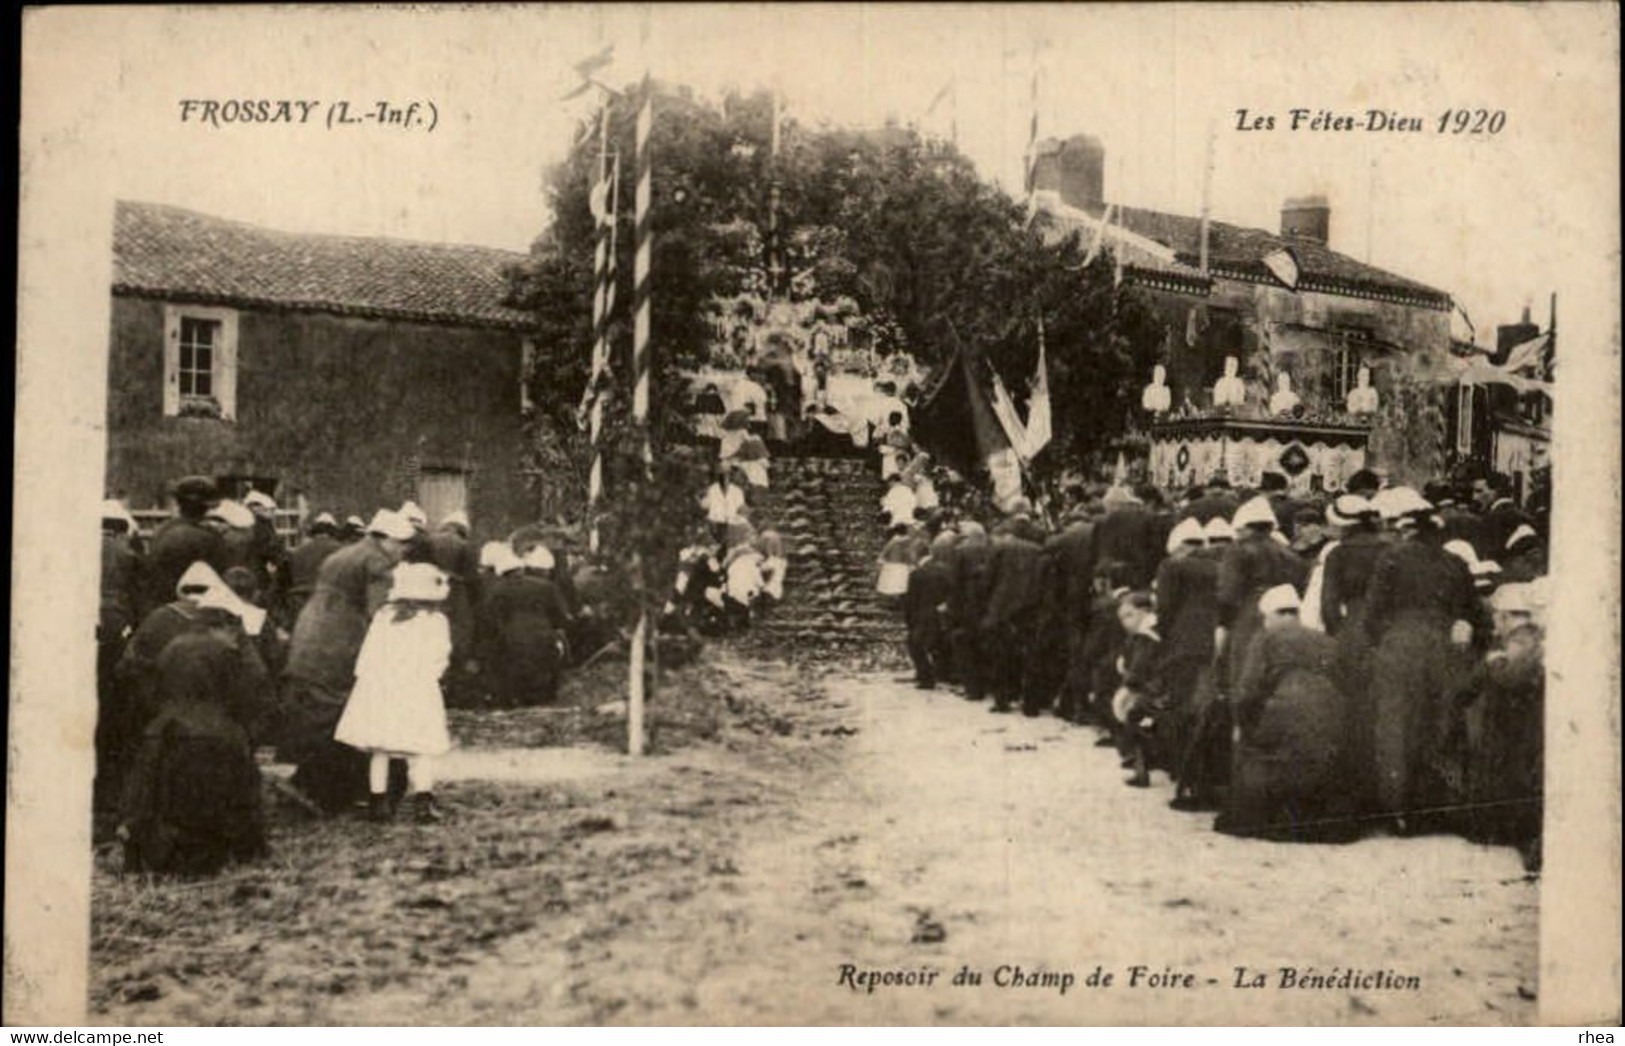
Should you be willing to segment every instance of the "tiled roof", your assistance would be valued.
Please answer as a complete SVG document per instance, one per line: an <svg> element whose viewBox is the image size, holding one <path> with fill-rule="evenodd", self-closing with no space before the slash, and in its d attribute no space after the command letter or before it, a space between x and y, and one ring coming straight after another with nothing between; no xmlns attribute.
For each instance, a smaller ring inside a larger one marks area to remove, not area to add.
<svg viewBox="0 0 1625 1046"><path fill-rule="evenodd" d="M1273 284L1277 283L1261 259L1282 248L1290 248L1298 259L1300 271L1298 289L1340 295L1398 301L1438 309L1448 309L1452 301L1447 293L1356 260L1309 239L1281 235L1219 221L1209 221L1209 269L1214 276ZM1142 208L1124 207L1118 213L1123 227L1135 235L1170 248L1179 265L1194 270L1200 263L1201 219ZM1082 226L1062 208L1051 208L1063 226ZM1098 220L1103 208L1087 212Z"/></svg>
<svg viewBox="0 0 1625 1046"><path fill-rule="evenodd" d="M503 270L525 258L520 253L491 248L336 235L287 233L166 205L119 200L115 212L113 293L136 296L159 296L195 302L288 309L469 326L524 328L534 323L531 313L505 305L509 285Z"/></svg>

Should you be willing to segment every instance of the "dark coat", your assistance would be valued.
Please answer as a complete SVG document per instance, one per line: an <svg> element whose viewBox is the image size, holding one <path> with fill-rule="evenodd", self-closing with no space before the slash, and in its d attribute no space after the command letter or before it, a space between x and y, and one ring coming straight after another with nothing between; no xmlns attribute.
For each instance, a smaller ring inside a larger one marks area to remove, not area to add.
<svg viewBox="0 0 1625 1046"><path fill-rule="evenodd" d="M221 536L200 521L176 516L157 527L151 540L146 563L146 610L164 605L177 597L176 587L182 574L195 562L204 562L222 574L232 565L228 560L227 549Z"/></svg>
<svg viewBox="0 0 1625 1046"><path fill-rule="evenodd" d="M1205 525L1215 518L1223 518L1227 520L1233 518L1238 507L1238 502L1233 496L1208 494L1189 503L1180 515L1180 520L1192 518Z"/></svg>
<svg viewBox="0 0 1625 1046"><path fill-rule="evenodd" d="M230 859L252 859L266 852L260 804L260 774L251 754L254 735L271 706L271 680L253 645L233 620L215 611L205 611L164 649L155 666L157 711L142 733L123 796L124 823L128 831L125 868L129 871L212 873Z"/></svg>
<svg viewBox="0 0 1625 1046"><path fill-rule="evenodd" d="M1440 509L1439 515L1443 525L1443 540L1447 542L1453 540L1463 540L1473 547L1478 556L1499 561L1501 555L1485 555L1486 541L1482 518L1477 514L1467 509L1455 506Z"/></svg>
<svg viewBox="0 0 1625 1046"><path fill-rule="evenodd" d="M978 634L992 589L993 580L994 550L991 543L966 546L963 542L956 551L956 573L950 617L956 630L968 637Z"/></svg>
<svg viewBox="0 0 1625 1046"><path fill-rule="evenodd" d="M1118 562L1127 568L1127 583L1131 588L1140 589L1148 587L1153 579L1156 567L1164 553L1164 544L1157 540L1158 524L1156 518L1141 506L1131 504L1114 508L1096 523L1093 533L1095 563Z"/></svg>
<svg viewBox="0 0 1625 1046"><path fill-rule="evenodd" d="M1155 584L1159 632L1163 635L1165 656L1170 662L1187 661L1206 662L1212 658L1214 647L1214 631L1218 624L1217 590L1219 567L1218 558L1199 552L1164 560L1158 571Z"/></svg>
<svg viewBox="0 0 1625 1046"><path fill-rule="evenodd" d="M471 586L478 573L478 552L470 541L455 529L442 529L429 538L430 561L449 576L449 587L446 609L452 640L454 664L468 656L473 643L474 621L474 605Z"/></svg>
<svg viewBox="0 0 1625 1046"><path fill-rule="evenodd" d="M1467 620L1481 636L1489 626L1466 564L1423 534L1390 546L1379 559L1370 582L1366 610L1367 631L1374 644L1369 689L1372 699L1372 764L1367 770L1374 785L1376 810L1395 815L1435 802L1438 782L1429 775L1449 721L1449 701L1462 682L1467 656L1452 645L1448 636L1454 620Z"/></svg>
<svg viewBox="0 0 1625 1046"><path fill-rule="evenodd" d="M904 620L911 635L934 637L943 625L947 605L952 599L954 583L953 565L934 556L929 556L911 571L903 602Z"/></svg>
<svg viewBox="0 0 1625 1046"><path fill-rule="evenodd" d="M1510 501L1504 501L1485 513L1480 522L1480 544L1474 546L1479 558L1501 562L1507 554L1506 543L1518 526L1532 525L1530 518L1523 511Z"/></svg>
<svg viewBox="0 0 1625 1046"><path fill-rule="evenodd" d="M287 607L289 620L296 622L298 615L314 590L320 568L327 558L346 546L333 536L325 533L312 536L295 548L289 558L287 574L288 578Z"/></svg>
<svg viewBox="0 0 1625 1046"><path fill-rule="evenodd" d="M561 643L572 614L560 590L550 577L520 570L499 577L488 587L479 613L480 633L476 640L482 672L488 672L492 689L500 702L514 707L551 702L556 696L559 671L563 654Z"/></svg>
<svg viewBox="0 0 1625 1046"><path fill-rule="evenodd" d="M131 547L128 537L103 533L102 537L100 597L98 621L98 639L102 642L121 642L126 629L135 627L141 595L141 558Z"/></svg>
<svg viewBox="0 0 1625 1046"><path fill-rule="evenodd" d="M990 589L980 626L985 631L1014 626L1028 620L1039 607L1041 599L1041 545L1012 533L1001 533L994 537Z"/></svg>
<svg viewBox="0 0 1625 1046"><path fill-rule="evenodd" d="M1219 565L1216 592L1220 622L1228 631L1226 658L1228 664L1224 677L1226 692L1233 692L1239 682L1246 652L1262 621L1257 602L1264 591L1281 584L1289 584L1301 591L1306 581L1308 566L1302 559L1267 535L1244 531L1225 551Z"/></svg>
<svg viewBox="0 0 1625 1046"><path fill-rule="evenodd" d="M1320 611L1327 635L1337 636L1346 626L1363 629L1366 594L1377 561L1388 546L1380 534L1371 530L1351 530L1327 555L1323 570Z"/></svg>
<svg viewBox="0 0 1625 1046"><path fill-rule="evenodd" d="M1345 711L1342 697L1335 683L1336 643L1324 634L1294 623L1258 633L1245 653L1244 666L1231 701L1240 739L1233 749L1230 801L1224 819L1227 831L1307 840L1352 834L1341 774Z"/></svg>
<svg viewBox="0 0 1625 1046"><path fill-rule="evenodd" d="M320 566L314 590L295 624L285 675L316 684L336 692L347 693L353 684L355 662L373 614L388 598L395 562L377 538L369 536L330 555Z"/></svg>

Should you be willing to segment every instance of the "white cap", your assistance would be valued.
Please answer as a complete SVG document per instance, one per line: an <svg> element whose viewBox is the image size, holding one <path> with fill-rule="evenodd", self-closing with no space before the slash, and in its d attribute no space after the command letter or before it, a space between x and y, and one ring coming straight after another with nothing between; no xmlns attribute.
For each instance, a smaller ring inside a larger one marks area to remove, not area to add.
<svg viewBox="0 0 1625 1046"><path fill-rule="evenodd" d="M182 574L177 583L176 588L177 595L181 594L181 590L187 588L203 588L210 591L221 590L229 593L230 589L212 566L202 561L195 561Z"/></svg>
<svg viewBox="0 0 1625 1046"><path fill-rule="evenodd" d="M1459 558L1471 568L1477 568L1479 561L1475 551L1469 543L1463 540L1457 539L1444 543L1443 549Z"/></svg>
<svg viewBox="0 0 1625 1046"><path fill-rule="evenodd" d="M1278 524L1274 511L1267 497L1261 495L1255 497L1244 504L1237 510L1231 522L1234 529L1238 531L1247 526L1257 524L1266 524L1273 528Z"/></svg>
<svg viewBox="0 0 1625 1046"><path fill-rule="evenodd" d="M1379 510L1370 500L1355 494L1345 494L1338 497L1326 508L1326 520L1330 525L1343 527L1357 523L1360 518L1379 515Z"/></svg>
<svg viewBox="0 0 1625 1046"><path fill-rule="evenodd" d="M334 516L328 512L321 512L312 519L310 525L312 526L325 524L331 527L337 527L337 523ZM359 524L359 520L355 521Z"/></svg>
<svg viewBox="0 0 1625 1046"><path fill-rule="evenodd" d="M1281 584L1266 590L1259 599L1258 606L1261 614L1267 616L1285 610L1298 610L1302 605L1298 592L1291 584Z"/></svg>
<svg viewBox="0 0 1625 1046"><path fill-rule="evenodd" d="M1186 518L1174 526L1169 534L1166 545L1166 551L1171 553L1182 545L1189 543L1204 543L1206 539L1202 525L1195 518Z"/></svg>
<svg viewBox="0 0 1625 1046"><path fill-rule="evenodd" d="M138 529L137 522L124 504L116 499L107 499L102 502L101 517L102 521L117 521L125 523L128 529L133 532Z"/></svg>
<svg viewBox="0 0 1625 1046"><path fill-rule="evenodd" d="M521 562L524 567L539 570L552 570L555 566L555 559L550 550L544 544L537 544L526 553Z"/></svg>
<svg viewBox="0 0 1625 1046"><path fill-rule="evenodd" d="M391 589L388 598L393 600L444 601L449 592L449 581L447 575L432 563L404 563L394 567Z"/></svg>
<svg viewBox="0 0 1625 1046"><path fill-rule="evenodd" d="M260 507L274 511L278 508L275 500L263 492L255 490L246 495L243 500L244 505L251 508Z"/></svg>
<svg viewBox="0 0 1625 1046"><path fill-rule="evenodd" d="M423 529L427 527L428 519L423 509L413 501L407 500L398 511L399 516L415 529Z"/></svg>
<svg viewBox="0 0 1625 1046"><path fill-rule="evenodd" d="M1470 565L1471 572L1475 578L1498 574L1502 573L1502 568L1496 561L1484 559Z"/></svg>
<svg viewBox="0 0 1625 1046"><path fill-rule="evenodd" d="M1385 520L1392 520L1433 511L1434 506L1425 499L1412 488L1407 485L1382 489L1370 500Z"/></svg>
<svg viewBox="0 0 1625 1046"><path fill-rule="evenodd" d="M466 531L471 529L470 519L467 513L459 510L451 513L446 516L442 522L442 526L458 526L462 528Z"/></svg>
<svg viewBox="0 0 1625 1046"><path fill-rule="evenodd" d="M345 521L345 525L358 530L365 529L366 525L364 520L357 515L349 515Z"/></svg>
<svg viewBox="0 0 1625 1046"><path fill-rule="evenodd" d="M498 561L504 549L511 557L512 549L506 542L496 541L488 541L481 546L477 564L483 568L494 567Z"/></svg>
<svg viewBox="0 0 1625 1046"><path fill-rule="evenodd" d="M1233 541L1235 536L1234 528L1228 520L1221 516L1214 516L1203 528L1205 537L1209 543L1220 541Z"/></svg>
<svg viewBox="0 0 1625 1046"><path fill-rule="evenodd" d="M222 500L208 512L208 518L217 519L231 527L243 529L254 527L255 517L252 512L239 502L231 500Z"/></svg>
<svg viewBox="0 0 1625 1046"><path fill-rule="evenodd" d="M1530 526L1526 524L1521 524L1512 531L1503 547L1509 550L1516 544L1525 538L1538 538L1537 532Z"/></svg>
<svg viewBox="0 0 1625 1046"><path fill-rule="evenodd" d="M366 529L369 534L401 541L410 540L416 532L411 524L395 511L387 509L379 509Z"/></svg>

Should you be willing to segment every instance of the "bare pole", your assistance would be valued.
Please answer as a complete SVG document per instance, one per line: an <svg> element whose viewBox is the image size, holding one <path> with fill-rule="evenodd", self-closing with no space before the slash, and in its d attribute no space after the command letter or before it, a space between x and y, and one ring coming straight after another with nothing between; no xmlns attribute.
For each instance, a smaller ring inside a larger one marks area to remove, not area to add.
<svg viewBox="0 0 1625 1046"><path fill-rule="evenodd" d="M1215 128L1210 120L1206 141L1200 226L1199 262L1201 275L1207 278L1210 269L1209 248L1212 185L1215 162Z"/></svg>

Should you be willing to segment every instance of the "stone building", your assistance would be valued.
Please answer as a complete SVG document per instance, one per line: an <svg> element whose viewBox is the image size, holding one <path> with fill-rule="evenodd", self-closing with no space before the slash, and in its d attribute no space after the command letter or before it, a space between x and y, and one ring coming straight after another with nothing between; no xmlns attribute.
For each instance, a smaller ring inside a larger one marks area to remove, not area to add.
<svg viewBox="0 0 1625 1046"><path fill-rule="evenodd" d="M368 515L374 508L415 498L435 522L454 510L468 510L482 533L504 532L532 518L521 469L522 375L532 318L506 305L505 269L523 256L495 249L375 238L284 233L164 205L120 201L116 208L109 368L107 490L142 515L165 508L169 482L187 473L215 476L229 494L265 490L287 511L283 529L294 531L303 512Z"/></svg>
<svg viewBox="0 0 1625 1046"><path fill-rule="evenodd" d="M1104 186L1105 149L1091 136L1041 142L1034 166L1034 199L1050 236L1080 235L1087 246L1101 236L1123 280L1149 292L1166 330L1163 351L1168 408L1147 414L1153 481L1176 487L1204 480L1214 471L1226 471L1235 483L1255 484L1263 472L1283 472L1297 489L1337 489L1349 473L1366 464L1386 471L1398 482L1438 475L1445 463L1448 399L1433 379L1450 353L1451 296L1444 292L1352 258L1329 247L1333 210L1324 196L1286 199L1278 232L1209 220L1204 241L1202 218L1132 207L1108 206ZM1231 357L1245 392L1240 404L1215 404L1213 392ZM1349 396L1366 370L1378 406L1370 413L1349 410ZM1271 408L1283 373L1299 403L1287 412Z"/></svg>

